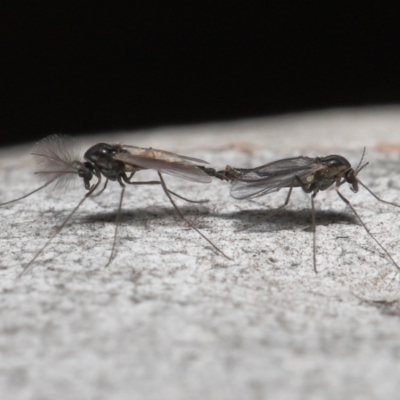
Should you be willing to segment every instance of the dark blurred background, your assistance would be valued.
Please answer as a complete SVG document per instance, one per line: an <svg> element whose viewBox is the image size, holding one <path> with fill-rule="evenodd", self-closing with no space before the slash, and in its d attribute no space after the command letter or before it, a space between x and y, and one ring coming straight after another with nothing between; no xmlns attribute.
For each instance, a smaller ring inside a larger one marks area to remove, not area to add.
<svg viewBox="0 0 400 400"><path fill-rule="evenodd" d="M394 103L400 102L400 37L398 32L400 4L391 6L368 1L360 2L283 1L269 2L172 1L88 2L30 2L18 1L2 7L1 35L3 42L1 84L1 144L8 144L41 138L52 133L85 133L234 119L331 107Z"/></svg>

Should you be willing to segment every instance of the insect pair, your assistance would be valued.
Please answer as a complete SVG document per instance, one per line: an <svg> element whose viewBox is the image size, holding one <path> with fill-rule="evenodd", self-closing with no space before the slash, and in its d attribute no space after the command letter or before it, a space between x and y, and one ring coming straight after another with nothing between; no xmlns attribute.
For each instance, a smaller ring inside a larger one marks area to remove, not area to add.
<svg viewBox="0 0 400 400"><path fill-rule="evenodd" d="M339 191L341 185L348 183L354 192L358 192L358 184L362 185L379 201L399 207L397 204L382 200L358 179L357 174L368 164L360 165L354 170L344 157L336 155L320 158L299 157L280 160L252 169L227 167L223 172L204 166L205 161L160 150L142 148L134 146L100 143L93 146L84 154L84 162L78 155L71 138L60 135L52 135L39 142L33 152L37 162L37 174L47 181L35 190L23 196L0 205L5 205L21 200L54 183L58 186L65 186L75 177L81 178L87 191L85 195L53 234L24 268L20 275L24 274L66 224L87 198L100 195L105 189L109 180L118 182L121 190L111 253L107 265L112 261L114 255L121 211L126 184L133 185L160 185L181 219L204 238L217 251L225 257L230 258L184 216L175 203L172 196L191 202L199 202L187 199L169 190L164 182L163 173L200 183L211 183L211 176L232 182L231 195L237 199L247 199L262 196L284 188L289 189L285 203L269 214L268 219L284 208L289 202L293 188L300 187L307 193L311 193L313 244L313 258L314 270L317 271L316 266L315 215L314 199L318 192L335 185L338 195L350 208L370 236L385 253L394 265L400 270L399 266L388 252L369 230L351 204ZM134 174L145 169L156 170L159 181L133 181ZM101 189L102 176L107 179Z"/></svg>

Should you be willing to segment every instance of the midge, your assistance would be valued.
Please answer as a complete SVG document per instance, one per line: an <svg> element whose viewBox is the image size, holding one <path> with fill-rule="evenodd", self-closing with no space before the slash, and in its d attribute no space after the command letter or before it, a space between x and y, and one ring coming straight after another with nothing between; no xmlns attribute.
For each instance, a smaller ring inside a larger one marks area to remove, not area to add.
<svg viewBox="0 0 400 400"><path fill-rule="evenodd" d="M313 261L314 271L317 272L316 263L316 232L314 200L319 191L323 191L334 185L338 196L347 204L366 231L375 242L384 252L396 268L400 270L399 266L388 252L369 230L347 198L342 195L339 189L344 183L348 183L353 192L358 192L360 184L379 201L393 206L400 207L400 205L381 199L359 180L358 174L368 163L361 165L365 154L365 150L357 168L353 169L348 160L340 155L331 155L324 157L311 158L303 156L279 160L254 168L233 168L228 165L224 171L217 171L212 175L220 179L232 181L231 196L236 199L247 199L260 197L284 188L289 188L285 203L274 210L265 218L245 228L247 229L263 222L283 209L289 202L293 187L301 187L304 192L311 193L311 210L313 238Z"/></svg>
<svg viewBox="0 0 400 400"><path fill-rule="evenodd" d="M19 276L23 275L54 238L59 233L82 204L87 198L100 195L105 189L109 180L118 182L121 188L121 192L116 217L116 223L111 253L107 265L113 260L121 211L125 188L125 184L134 185L160 185L179 216L183 220L206 240L211 246L225 257L230 258L191 223L183 215L171 197L173 195L189 202L198 203L204 201L193 201L185 198L171 191L167 188L162 174L168 174L191 181L202 183L211 183L211 178L207 173L215 172L214 170L197 164L207 164L207 162L196 158L188 157L161 150L125 145L101 143L94 145L86 151L82 160L70 136L52 135L38 142L31 153L35 156L37 167L36 174L46 180L44 184L30 193L16 199L0 204L2 206L21 200L46 187L53 183L58 187L66 186L73 178L78 177L82 179L87 192L54 233L27 264ZM131 180L135 173L147 169L156 170L160 181L144 181L136 182ZM102 182L102 175L106 179L104 185L96 192Z"/></svg>

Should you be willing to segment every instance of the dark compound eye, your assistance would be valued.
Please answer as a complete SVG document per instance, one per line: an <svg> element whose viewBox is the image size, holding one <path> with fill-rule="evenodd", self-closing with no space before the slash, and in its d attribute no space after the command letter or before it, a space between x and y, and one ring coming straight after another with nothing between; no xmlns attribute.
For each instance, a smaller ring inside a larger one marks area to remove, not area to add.
<svg viewBox="0 0 400 400"><path fill-rule="evenodd" d="M357 181L356 175L355 171L351 168L346 173L345 178L347 182L351 183Z"/></svg>

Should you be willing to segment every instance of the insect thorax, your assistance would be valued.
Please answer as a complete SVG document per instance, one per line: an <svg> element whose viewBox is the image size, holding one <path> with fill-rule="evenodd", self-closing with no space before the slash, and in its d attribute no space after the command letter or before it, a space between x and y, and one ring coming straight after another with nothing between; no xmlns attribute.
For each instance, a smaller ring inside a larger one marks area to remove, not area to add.
<svg viewBox="0 0 400 400"><path fill-rule="evenodd" d="M85 152L84 158L92 163L95 169L96 169L103 175L108 179L113 181L117 180L120 175L124 172L125 166L123 162L114 159L113 156L119 152L119 145L111 145L104 143L100 143L93 146Z"/></svg>

